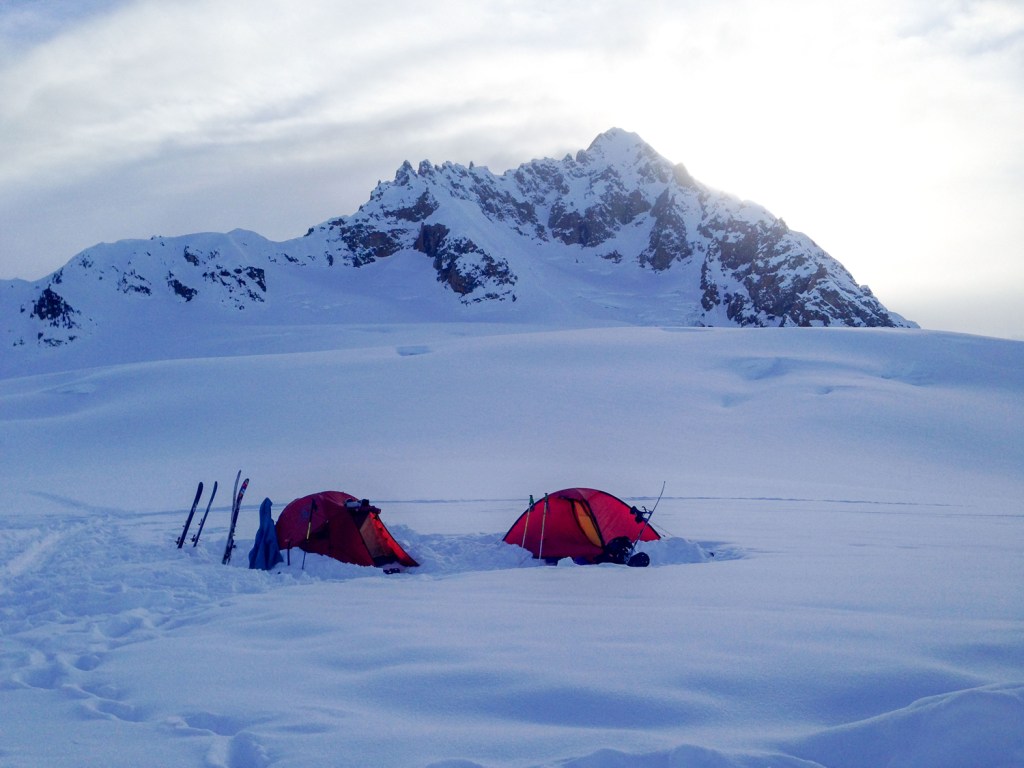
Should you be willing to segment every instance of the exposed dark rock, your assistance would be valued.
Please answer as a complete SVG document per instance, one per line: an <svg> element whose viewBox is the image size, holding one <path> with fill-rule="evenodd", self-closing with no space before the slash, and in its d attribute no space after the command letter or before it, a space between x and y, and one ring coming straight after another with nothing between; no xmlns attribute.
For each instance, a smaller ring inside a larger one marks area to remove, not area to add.
<svg viewBox="0 0 1024 768"><path fill-rule="evenodd" d="M30 316L35 317L52 327L70 329L80 327L73 317L79 313L73 308L57 293L50 286L43 290L34 304Z"/></svg>
<svg viewBox="0 0 1024 768"><path fill-rule="evenodd" d="M390 211L390 216L400 220L415 222L421 222L437 210L438 205L435 199L431 196L429 192L424 191L417 200L415 204L408 207Z"/></svg>
<svg viewBox="0 0 1024 768"><path fill-rule="evenodd" d="M167 284L177 296L181 297L187 302L191 301L198 293L198 290L188 287L170 273L167 278Z"/></svg>
<svg viewBox="0 0 1024 768"><path fill-rule="evenodd" d="M144 277L140 275L133 269L123 273L117 287L124 293L135 293L148 296L152 294L152 288L150 282Z"/></svg>
<svg viewBox="0 0 1024 768"><path fill-rule="evenodd" d="M501 300L507 297L515 299L508 289L517 282L506 261L493 258L468 238L449 238L450 230L444 224L421 225L414 248L432 258L432 265L437 274L438 281L444 283L462 298L463 303L473 303L485 300ZM492 289L476 296L469 296L486 286Z"/></svg>
<svg viewBox="0 0 1024 768"><path fill-rule="evenodd" d="M401 248L401 243L391 232L375 228L368 224L358 223L341 228L341 238L350 251L351 255L348 261L351 266L358 267L392 255Z"/></svg>
<svg viewBox="0 0 1024 768"><path fill-rule="evenodd" d="M674 261L688 259L693 253L693 246L690 241L680 207L676 203L671 188L667 188L657 199L651 209L651 215L653 222L648 246L639 256L640 265L648 265L656 271L668 269Z"/></svg>
<svg viewBox="0 0 1024 768"><path fill-rule="evenodd" d="M445 239L449 233L449 229L443 224L433 224L431 225L421 225L419 233L413 247L417 250L429 256L433 259L437 258L441 247Z"/></svg>

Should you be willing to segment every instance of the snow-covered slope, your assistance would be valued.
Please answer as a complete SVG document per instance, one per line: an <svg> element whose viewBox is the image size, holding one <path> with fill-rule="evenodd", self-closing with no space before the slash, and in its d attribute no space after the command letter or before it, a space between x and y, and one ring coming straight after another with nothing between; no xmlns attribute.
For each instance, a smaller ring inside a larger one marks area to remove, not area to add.
<svg viewBox="0 0 1024 768"><path fill-rule="evenodd" d="M33 361L32 349L86 345L132 349L135 329L145 327L156 348L183 342L177 328L200 317L210 328L251 324L282 325L418 321L479 321L556 324L567 327L601 324L777 326L784 325L913 326L887 310L837 262L806 237L760 207L710 190L692 179L682 166L670 164L636 135L615 128L597 137L588 149L559 160L535 160L498 176L483 167L405 163L391 182L379 184L358 212L312 227L305 236L278 244L251 232L209 233L98 245L81 253L55 274L36 282L0 282L0 343L20 360Z"/></svg>
<svg viewBox="0 0 1024 768"><path fill-rule="evenodd" d="M0 765L11 768L106 766L274 768L315 765L456 768L808 768L1024 766L1024 343L974 337L887 329L696 329L616 328L537 332L468 325L378 325L353 330L334 350L268 354L282 339L251 336L228 357L141 362L0 379L0 713ZM540 566L499 539L535 494L589 484L651 507L663 480L668 486L651 522L667 537L650 548L651 568ZM291 498L330 487L370 498L422 568L393 576L312 556L267 574L245 568L263 497L272 498L275 517ZM199 479L222 486L198 547L173 547ZM252 478L239 525L239 548L230 566L221 566L230 485L239 466Z"/></svg>

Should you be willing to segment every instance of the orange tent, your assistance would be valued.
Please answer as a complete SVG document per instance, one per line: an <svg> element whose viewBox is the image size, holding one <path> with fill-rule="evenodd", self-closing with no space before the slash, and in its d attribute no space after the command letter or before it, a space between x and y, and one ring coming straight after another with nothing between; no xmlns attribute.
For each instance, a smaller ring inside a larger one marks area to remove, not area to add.
<svg viewBox="0 0 1024 768"><path fill-rule="evenodd" d="M660 536L646 521L644 513L606 492L587 488L569 488L549 494L537 501L522 514L505 535L503 541L527 548L535 557L553 561L569 556L579 563L591 563L616 561L613 550L622 545L625 538L630 546L638 539L644 541L659 540Z"/></svg>
<svg viewBox="0 0 1024 768"><path fill-rule="evenodd" d="M307 552L329 556L343 562L367 566L399 565L412 567L419 565L397 542L379 518L380 509L347 493L335 491L325 491L294 500L283 509L276 524L278 543L282 550L297 547Z"/></svg>

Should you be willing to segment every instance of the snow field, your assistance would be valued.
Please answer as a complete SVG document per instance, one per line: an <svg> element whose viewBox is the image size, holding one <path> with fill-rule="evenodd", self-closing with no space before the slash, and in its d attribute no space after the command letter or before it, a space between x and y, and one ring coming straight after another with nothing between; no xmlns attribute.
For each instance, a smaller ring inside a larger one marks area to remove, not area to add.
<svg viewBox="0 0 1024 768"><path fill-rule="evenodd" d="M295 354L257 354L135 363L0 380L0 499L8 529L0 544L0 765L160 765L228 767L330 765L651 767L1024 766L1024 520L1019 503L1024 487L1024 344L923 332L615 329L460 336L398 327L365 335L387 343ZM647 545L652 567L538 565L499 540L534 494L588 484L650 507L664 479L668 488L652 521L667 539ZM423 567L392 576L314 556L265 574L245 567L263 496L273 499L275 517L291 498L328 487L368 497L381 507L383 521ZM222 484L199 546L173 547L199 479ZM251 479L231 566L221 566L232 474L240 465Z"/></svg>

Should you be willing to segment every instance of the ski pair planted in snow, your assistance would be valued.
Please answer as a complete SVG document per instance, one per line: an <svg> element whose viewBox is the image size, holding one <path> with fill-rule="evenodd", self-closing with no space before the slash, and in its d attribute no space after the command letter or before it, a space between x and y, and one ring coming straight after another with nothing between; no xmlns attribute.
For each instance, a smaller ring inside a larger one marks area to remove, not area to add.
<svg viewBox="0 0 1024 768"><path fill-rule="evenodd" d="M177 548L182 548L202 494L204 484L200 481L198 485L193 504L187 517L181 534L177 540ZM195 534L190 539L194 548L197 544L211 507L212 503L217 491L218 485L215 481L206 509L201 519Z"/></svg>
<svg viewBox="0 0 1024 768"><path fill-rule="evenodd" d="M240 488L238 484L241 477L241 469L236 476L228 537L222 559L222 564L228 564L231 558L232 552L235 547L234 535L241 503L249 482L249 477L244 480Z"/></svg>

